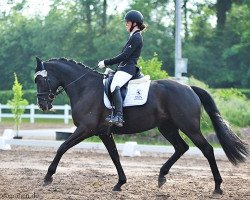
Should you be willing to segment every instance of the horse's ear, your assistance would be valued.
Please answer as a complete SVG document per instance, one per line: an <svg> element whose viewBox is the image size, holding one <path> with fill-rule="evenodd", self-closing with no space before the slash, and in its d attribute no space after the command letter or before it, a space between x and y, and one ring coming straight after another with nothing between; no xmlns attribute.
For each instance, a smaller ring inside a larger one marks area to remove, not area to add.
<svg viewBox="0 0 250 200"><path fill-rule="evenodd" d="M36 71L37 71L41 70L42 66L42 60L38 57L36 57L37 66Z"/></svg>
<svg viewBox="0 0 250 200"><path fill-rule="evenodd" d="M37 64L41 64L42 60L38 57L36 57Z"/></svg>

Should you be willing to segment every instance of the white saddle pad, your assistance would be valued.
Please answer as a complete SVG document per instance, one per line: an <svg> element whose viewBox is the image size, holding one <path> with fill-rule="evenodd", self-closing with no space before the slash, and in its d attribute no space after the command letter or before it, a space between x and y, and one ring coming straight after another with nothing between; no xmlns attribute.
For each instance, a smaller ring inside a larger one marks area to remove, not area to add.
<svg viewBox="0 0 250 200"><path fill-rule="evenodd" d="M149 89L151 81L149 75L147 75L142 78L129 81L128 86L128 90L125 98L123 103L123 107L134 106L142 105L146 103L148 96ZM111 109L112 107L110 102L105 92L104 93L104 103L107 108Z"/></svg>

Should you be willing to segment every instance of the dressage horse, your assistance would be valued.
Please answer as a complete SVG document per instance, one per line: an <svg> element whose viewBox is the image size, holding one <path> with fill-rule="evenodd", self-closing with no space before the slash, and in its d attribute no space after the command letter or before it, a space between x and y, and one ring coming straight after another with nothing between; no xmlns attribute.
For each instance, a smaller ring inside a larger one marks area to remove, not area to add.
<svg viewBox="0 0 250 200"><path fill-rule="evenodd" d="M240 140L233 132L222 118L211 96L204 90L198 87L185 85L172 80L161 80L151 81L147 102L142 106L124 107L124 126L120 127L110 126L104 119L110 114L110 110L105 107L103 101L104 92L103 79L103 75L80 63L63 58L57 59L52 59L44 62L40 59L36 57L37 65L35 75L35 82L37 86L38 107L44 111L51 110L53 100L62 90L58 92L58 88L63 88L69 97L72 111L72 118L75 125L77 127L75 131L59 148L54 159L49 167L44 180L45 185L52 183L52 175L55 173L60 160L65 152L69 149L85 139L95 135L99 136L107 149L112 160L117 170L119 178L117 183L112 190L116 191L120 191L122 185L126 183L126 177L120 162L119 155L112 134L133 134L145 131L157 127L162 135L173 145L175 152L166 162L161 168L158 179L158 186L161 187L166 181L165 177L174 163L190 148L178 133L181 131L187 135L191 140L201 151L208 161L215 181L215 189L213 193L222 194L221 185L222 179L217 166L214 154L213 147L206 140L203 136L200 129L201 108L203 105L211 120L214 128L221 145L229 160L234 164L244 161L249 152L247 144Z"/></svg>

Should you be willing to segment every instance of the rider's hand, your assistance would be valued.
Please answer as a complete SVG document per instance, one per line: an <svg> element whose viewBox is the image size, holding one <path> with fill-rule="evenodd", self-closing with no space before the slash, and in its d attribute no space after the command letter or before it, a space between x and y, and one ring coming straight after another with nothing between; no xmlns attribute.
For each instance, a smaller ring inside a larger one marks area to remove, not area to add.
<svg viewBox="0 0 250 200"><path fill-rule="evenodd" d="M99 68L104 68L105 66L104 60L103 60L99 62L98 65Z"/></svg>

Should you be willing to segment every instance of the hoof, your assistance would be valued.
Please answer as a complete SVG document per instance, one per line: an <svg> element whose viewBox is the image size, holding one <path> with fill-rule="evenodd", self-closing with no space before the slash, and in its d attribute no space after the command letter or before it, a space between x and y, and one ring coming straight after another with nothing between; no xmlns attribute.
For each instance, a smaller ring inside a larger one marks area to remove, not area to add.
<svg viewBox="0 0 250 200"><path fill-rule="evenodd" d="M53 182L53 178L51 177L49 178L45 178L44 181L43 186L45 186L49 185Z"/></svg>
<svg viewBox="0 0 250 200"><path fill-rule="evenodd" d="M159 189L162 185L164 185L166 181L166 178L164 177L162 178L158 178L158 185Z"/></svg>
<svg viewBox="0 0 250 200"><path fill-rule="evenodd" d="M219 187L219 189L215 189L213 192L213 195L222 195L223 193L223 189L222 191Z"/></svg>
<svg viewBox="0 0 250 200"><path fill-rule="evenodd" d="M121 191L121 187L117 186L113 186L115 187L111 190L114 191Z"/></svg>
<svg viewBox="0 0 250 200"><path fill-rule="evenodd" d="M126 179L122 180L119 180L117 184L116 184L112 190L113 191L121 191L121 186L125 184L126 183Z"/></svg>

